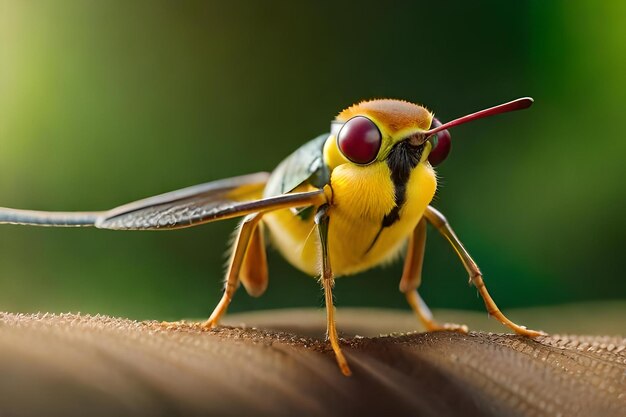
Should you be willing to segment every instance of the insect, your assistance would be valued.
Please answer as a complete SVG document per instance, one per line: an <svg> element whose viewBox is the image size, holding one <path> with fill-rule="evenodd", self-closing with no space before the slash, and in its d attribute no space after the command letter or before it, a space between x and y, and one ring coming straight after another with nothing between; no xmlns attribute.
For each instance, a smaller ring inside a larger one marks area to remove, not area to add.
<svg viewBox="0 0 626 417"><path fill-rule="evenodd" d="M437 183L434 167L447 157L451 145L449 128L474 120L506 112L528 108L534 101L530 98L520 98L443 124L422 106L404 101L387 99L364 101L343 110L331 123L331 131L306 143L280 163L271 174L259 173L215 181L140 200L107 211L95 212L50 212L0 208L0 223L43 226L74 227L94 226L98 228L118 230L165 230L189 227L227 218L244 217L236 232L222 297L203 327L215 327L226 311L240 282L251 296L262 296L268 282L264 228L280 253L294 266L312 276L319 276L325 299L327 318L327 336L342 373L349 376L351 372L341 348L335 323L332 291L335 277L358 273L383 263L396 256L406 245L406 254L399 288L427 331L444 330L467 332L467 326L437 323L418 292L423 262L427 223L431 223L452 246L484 301L488 313L516 333L530 337L543 334L513 323L498 308L486 289L481 272L443 215L430 205L436 191Z"/></svg>

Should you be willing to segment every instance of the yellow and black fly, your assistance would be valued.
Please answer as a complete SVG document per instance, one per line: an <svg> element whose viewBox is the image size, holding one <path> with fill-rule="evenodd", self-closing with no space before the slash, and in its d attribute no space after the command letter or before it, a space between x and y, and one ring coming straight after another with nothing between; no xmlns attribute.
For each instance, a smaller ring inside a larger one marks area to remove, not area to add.
<svg viewBox="0 0 626 417"><path fill-rule="evenodd" d="M342 372L349 376L350 369L340 347L334 317L332 290L335 277L357 273L381 264L396 256L408 242L400 288L419 319L429 332L443 329L467 332L467 326L437 323L417 291L421 281L427 223L431 223L447 240L456 252L484 301L489 314L518 334L533 337L542 334L513 323L500 311L486 289L480 270L453 231L443 215L430 205L436 191L437 183L434 167L445 159L450 149L449 128L472 120L529 107L533 99L522 98L441 124L425 107L404 101L386 99L361 102L342 111L331 124L331 132L320 136L305 144L284 160L271 174L259 173L215 181L144 199L106 211L96 212L47 212L0 208L0 223L64 227L94 226L101 229L124 230L165 230L189 227L227 218L244 217L238 229L230 260L223 296L204 326L210 329L218 324L240 283L255 297L264 293L268 282L264 227L275 246L290 263L311 276L319 276L325 294L328 337Z"/></svg>

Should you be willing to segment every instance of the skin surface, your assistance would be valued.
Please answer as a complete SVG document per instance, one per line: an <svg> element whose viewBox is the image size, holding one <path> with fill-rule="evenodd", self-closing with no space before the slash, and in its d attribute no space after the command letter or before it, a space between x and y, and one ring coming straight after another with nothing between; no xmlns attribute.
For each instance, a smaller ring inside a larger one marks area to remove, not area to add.
<svg viewBox="0 0 626 417"><path fill-rule="evenodd" d="M626 304L606 302L515 313L528 318L550 318L550 330L570 335L543 337L534 340L513 335L473 332L468 335L449 332L419 333L379 337L380 333L399 332L415 329L415 319L409 312L343 309L338 322L344 336L345 351L353 368L353 377L345 378L337 371L333 353L321 337L325 328L324 314L318 310L281 310L227 316L226 323L235 326L204 330L197 324L183 322L168 330L153 322L140 322L104 316L38 314L34 315L0 313L0 415L15 416L261 416L366 416L370 415L495 417L500 416L586 416L620 417L626 407L624 374L626 370L626 339L614 336L572 336L577 333L610 334L622 329ZM482 314L455 311L438 316L462 318L477 328L500 330L499 324ZM589 321L586 325L576 324L576 316Z"/></svg>

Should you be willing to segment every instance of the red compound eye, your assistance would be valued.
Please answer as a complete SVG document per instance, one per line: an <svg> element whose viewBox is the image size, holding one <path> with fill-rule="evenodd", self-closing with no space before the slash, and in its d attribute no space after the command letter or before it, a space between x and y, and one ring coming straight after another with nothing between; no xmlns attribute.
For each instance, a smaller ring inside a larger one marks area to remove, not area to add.
<svg viewBox="0 0 626 417"><path fill-rule="evenodd" d="M451 149L451 135L447 129L439 132L430 139L433 147L428 157L429 162L432 166L436 166L442 163L447 157ZM435 128L442 125L438 119L434 118L432 122L431 129Z"/></svg>
<svg viewBox="0 0 626 417"><path fill-rule="evenodd" d="M360 116L356 116L345 123L337 135L337 142L339 149L343 155L353 163L363 165L368 164L375 160L382 142L382 135L376 124L366 117Z"/></svg>

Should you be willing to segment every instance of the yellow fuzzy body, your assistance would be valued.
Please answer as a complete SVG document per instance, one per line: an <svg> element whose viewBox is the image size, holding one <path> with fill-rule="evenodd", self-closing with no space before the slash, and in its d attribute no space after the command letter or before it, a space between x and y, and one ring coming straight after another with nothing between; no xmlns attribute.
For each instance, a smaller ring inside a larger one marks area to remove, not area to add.
<svg viewBox="0 0 626 417"><path fill-rule="evenodd" d="M406 200L399 213L399 220L389 227L383 228L374 246L369 248L381 229L382 218L394 208L394 187L388 165L382 160L366 166L343 163L334 146L335 137L330 136L325 152L325 159L331 168L330 187L333 191L329 202L329 230L328 243L330 263L335 276L354 274L392 260L397 256L435 194L437 182L435 174L427 159L427 151L417 166L412 170L406 188ZM263 219L269 230L272 243L290 263L307 274L317 276L320 272L319 238L315 228L313 216L303 219L289 210L279 210L265 215Z"/></svg>

